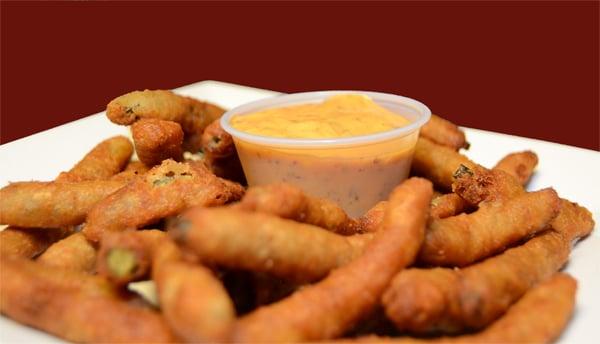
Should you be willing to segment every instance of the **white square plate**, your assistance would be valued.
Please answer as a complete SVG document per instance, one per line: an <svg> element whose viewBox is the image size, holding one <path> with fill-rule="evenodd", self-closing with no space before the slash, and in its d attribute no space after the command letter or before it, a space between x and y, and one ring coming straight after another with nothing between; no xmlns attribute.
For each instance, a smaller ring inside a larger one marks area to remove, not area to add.
<svg viewBox="0 0 600 344"><path fill-rule="evenodd" d="M464 154L485 166L491 167L506 154L527 149L535 151L541 160L528 189L535 190L550 186L554 187L561 197L577 202L591 210L596 221L600 218L600 152L537 140L474 129L464 128L472 148ZM129 135L127 128L110 123L103 112L5 144L0 147L0 188L10 181L33 180L52 180L62 171L69 169L88 151L100 141L113 135L122 134ZM577 278L579 285L575 315L559 342L565 343L588 343L597 338L597 324L600 317L600 253L600 234L596 229L590 237L577 245L565 270ZM276 95L276 92L213 81L205 81L176 89L178 93L209 101L226 108L231 108L247 102ZM31 328L24 326L4 317L0 317L0 343L61 343L61 340Z"/></svg>

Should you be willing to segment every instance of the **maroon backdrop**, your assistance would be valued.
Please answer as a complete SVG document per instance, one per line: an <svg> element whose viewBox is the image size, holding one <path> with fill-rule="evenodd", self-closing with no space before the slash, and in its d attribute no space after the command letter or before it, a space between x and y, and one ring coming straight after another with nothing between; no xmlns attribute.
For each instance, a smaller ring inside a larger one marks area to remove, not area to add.
<svg viewBox="0 0 600 344"><path fill-rule="evenodd" d="M33 3L2 2L1 119L1 142L6 142L100 111L111 98L131 90L147 88L171 88L206 79L219 80L288 92L322 89L359 89L392 92L421 100L437 113L462 125L552 141L599 150L599 71L598 2L536 2L321 3L317 4L235 3L110 3L103 2Z"/></svg>

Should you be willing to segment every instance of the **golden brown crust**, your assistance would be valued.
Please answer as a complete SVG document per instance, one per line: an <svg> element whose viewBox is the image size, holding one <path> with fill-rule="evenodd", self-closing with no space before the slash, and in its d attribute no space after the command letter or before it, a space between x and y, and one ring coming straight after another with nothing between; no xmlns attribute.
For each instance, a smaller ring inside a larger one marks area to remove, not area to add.
<svg viewBox="0 0 600 344"><path fill-rule="evenodd" d="M255 186L249 188L239 204L237 206L241 209L245 210L271 214L284 218L310 224L321 227L338 234L347 235L355 234L360 231L357 221L351 219L339 205L327 199L315 197L306 194L299 188L286 183L278 183L261 186Z"/></svg>
<svg viewBox="0 0 600 344"><path fill-rule="evenodd" d="M62 172L56 179L57 182L76 182L92 180L102 180L107 179L121 171L130 159L133 152L133 147L129 139L123 136L116 136L105 140L98 144L77 163L72 169L67 172Z"/></svg>
<svg viewBox="0 0 600 344"><path fill-rule="evenodd" d="M34 258L46 250L54 242L62 238L70 233L70 231L61 229L24 228L14 227L10 226L0 231L0 255L4 255L27 258Z"/></svg>
<svg viewBox="0 0 600 344"><path fill-rule="evenodd" d="M226 182L216 177L201 164L188 163L178 163L172 160L165 160L162 164L153 168L142 178L136 179L120 190L102 200L88 214L83 232L88 240L95 242L100 240L103 233L111 231L122 231L126 229L134 229L151 224L163 218L177 214L186 208L199 205L204 206L214 206L237 200L243 195L244 189L237 184Z"/></svg>
<svg viewBox="0 0 600 344"><path fill-rule="evenodd" d="M460 165L471 167L476 165L465 156L456 152L451 148L437 144L425 138L421 137L417 141L411 167L412 173L430 179L436 186L445 191L450 191L454 180L453 175Z"/></svg>
<svg viewBox="0 0 600 344"><path fill-rule="evenodd" d="M116 124L129 125L142 118L155 118L163 120L176 122L180 124L185 134L184 145L184 150L195 152L201 147L201 135L205 128L212 122L223 114L224 110L215 105L188 97L178 95L168 90L146 90L131 92L113 99L107 106L106 114L109 119Z"/></svg>
<svg viewBox="0 0 600 344"><path fill-rule="evenodd" d="M96 250L94 246L86 240L82 233L75 233L53 244L41 255L37 259L38 262L46 266L51 266L59 268L90 273L94 272L96 257Z"/></svg>
<svg viewBox="0 0 600 344"><path fill-rule="evenodd" d="M493 169L497 170L501 170L509 174L518 180L521 185L526 185L533 174L534 170L538 163L538 157L533 151L524 151L509 154L500 160Z"/></svg>
<svg viewBox="0 0 600 344"><path fill-rule="evenodd" d="M481 259L502 251L506 248L545 228L556 216L560 209L560 201L555 191L551 189L546 189L536 192L528 193L500 202L487 203L471 214L463 214L442 219L435 219L430 222L424 244L419 255L419 262L436 266L465 266Z"/></svg>
<svg viewBox="0 0 600 344"><path fill-rule="evenodd" d="M466 140L464 132L457 126L453 123L432 113L430 120L426 124L422 126L419 133L421 137L425 138L440 145L448 147L454 150L458 150L462 148L468 148L469 144Z"/></svg>
<svg viewBox="0 0 600 344"><path fill-rule="evenodd" d="M333 269L344 265L360 255L364 249L364 242L370 241L373 236L365 235L344 237L307 224L279 218L269 214L248 212L236 209L220 208L193 208L181 215L178 221L169 227L169 231L178 243L194 251L202 260L215 263L227 267L270 273L277 276L299 281L315 280L325 276Z"/></svg>
<svg viewBox="0 0 600 344"><path fill-rule="evenodd" d="M392 192L383 228L374 239L364 254L349 264L332 272L328 277L316 284L303 288L282 301L263 307L241 318L235 326L233 340L242 342L291 341L295 342L312 340L329 339L340 335L362 317L371 312L376 305L381 294L393 275L413 261L423 239L428 208L432 193L431 182L418 178L411 178L400 185Z"/></svg>
<svg viewBox="0 0 600 344"><path fill-rule="evenodd" d="M3 258L2 267L0 271L0 309L2 313L18 321L71 341L82 342L98 342L122 343L172 342L174 338L161 316L152 310L133 306L119 298L108 283L98 277L56 268L46 267L30 261Z"/></svg>
<svg viewBox="0 0 600 344"><path fill-rule="evenodd" d="M131 130L137 155L141 162L148 166L153 166L159 164L164 160L171 159L178 161L182 160L183 156L183 151L182 147L184 135L180 125L175 122L162 120L154 118L150 118L137 121L131 126Z"/></svg>
<svg viewBox="0 0 600 344"><path fill-rule="evenodd" d="M589 234L594 226L591 213L584 208L563 200L561 211L552 223L552 229L537 236L520 246L510 249L496 256L462 269L437 268L433 269L411 269L404 271L396 276L382 299L389 318L393 320L399 329L418 333L429 332L455 333L468 329L479 329L491 322L499 316L531 286L543 280L561 268L567 260L571 249L571 242Z"/></svg>
<svg viewBox="0 0 600 344"><path fill-rule="evenodd" d="M105 180L101 181L88 181L68 183L50 182L22 182L12 183L0 190L0 223L23 227L57 228L80 224L85 220L85 216L96 204L107 196L124 186L126 182L118 181Z"/></svg>

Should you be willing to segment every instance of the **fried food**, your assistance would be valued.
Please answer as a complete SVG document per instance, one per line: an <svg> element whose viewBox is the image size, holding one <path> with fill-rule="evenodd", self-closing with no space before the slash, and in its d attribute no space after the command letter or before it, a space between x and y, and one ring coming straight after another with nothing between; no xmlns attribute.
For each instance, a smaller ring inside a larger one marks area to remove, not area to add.
<svg viewBox="0 0 600 344"><path fill-rule="evenodd" d="M212 157L221 158L228 157L237 153L236 152L232 136L223 129L220 124L220 119L217 119L207 126L202 135L202 151Z"/></svg>
<svg viewBox="0 0 600 344"><path fill-rule="evenodd" d="M532 175L534 170L538 163L538 157L533 151L524 151L509 154L499 161L494 168L496 170L501 170L509 174L517 179L521 185L526 185Z"/></svg>
<svg viewBox="0 0 600 344"><path fill-rule="evenodd" d="M125 183L121 181L99 180L68 183L54 182L20 182L12 183L0 190L0 224L7 224L20 227L58 228L79 224L84 221L86 215L94 205L107 196L121 188Z"/></svg>
<svg viewBox="0 0 600 344"><path fill-rule="evenodd" d="M591 213L584 208L573 203L563 202L561 211L552 224L552 229L544 232L531 239L524 244L507 250L501 254L462 269L437 268L431 269L409 269L398 274L384 294L382 300L387 315L399 329L417 333L427 333L436 332L453 333L482 328L499 317L532 286L547 278L560 269L568 259L572 242L589 234L594 226Z"/></svg>
<svg viewBox="0 0 600 344"><path fill-rule="evenodd" d="M168 90L146 90L131 92L113 99L107 106L106 115L114 124L129 125L142 118L153 118L180 123L185 134L184 145L184 150L195 152L201 147L201 139L202 133L207 126L216 119L220 118L224 110L215 105L188 97L178 95Z"/></svg>
<svg viewBox="0 0 600 344"><path fill-rule="evenodd" d="M493 202L497 200L505 200L523 194L525 191L519 181L509 174L501 170L489 170L479 166L473 166L469 167L462 165L457 169L455 176L455 181L453 185L453 191L470 204L477 205L483 202Z"/></svg>
<svg viewBox="0 0 600 344"><path fill-rule="evenodd" d="M406 338L383 338L371 336L350 340L336 341L341 343L348 342L383 343L398 344L457 343L550 343L558 338L570 320L575 306L575 297L577 286L576 280L566 274L558 273L531 289L500 318L487 328L478 333L459 336L428 339Z"/></svg>
<svg viewBox="0 0 600 344"><path fill-rule="evenodd" d="M103 236L98 254L96 269L99 275L103 276L116 285L120 286L149 277L152 265L153 253L160 243L169 239L166 233L159 230L130 230L121 232L110 232Z"/></svg>
<svg viewBox="0 0 600 344"><path fill-rule="evenodd" d="M124 343L170 342L175 339L163 319L157 312L132 305L119 298L110 285L101 278L76 272L44 266L38 263L25 260L3 257L0 273L0 308L1 312L17 321L42 330L71 341L80 342L97 342Z"/></svg>
<svg viewBox="0 0 600 344"><path fill-rule="evenodd" d="M201 146L205 162L211 171L220 177L238 182L244 185L246 184L245 176L236 150L233 142L233 138L221 127L219 118L208 126L203 133L201 139Z"/></svg>
<svg viewBox="0 0 600 344"><path fill-rule="evenodd" d="M69 234L67 230L59 229L20 228L10 226L0 231L0 256L13 256L27 258L34 258L46 250L54 242Z"/></svg>
<svg viewBox="0 0 600 344"><path fill-rule="evenodd" d="M122 172L116 174L109 179L128 182L136 178L145 174L149 169L145 164L140 161L130 161Z"/></svg>
<svg viewBox="0 0 600 344"><path fill-rule="evenodd" d="M466 211L470 209L470 205L463 199L457 194L453 193L448 193L435 198L432 201L430 213L430 217L433 219L441 219L453 216L461 213Z"/></svg>
<svg viewBox="0 0 600 344"><path fill-rule="evenodd" d="M153 264L153 278L157 286L161 309L167 322L178 336L188 342L224 342L235 319L235 311L233 303L219 279L217 279L209 269L203 266L183 261L176 245L168 240L164 240L155 250Z"/></svg>
<svg viewBox="0 0 600 344"><path fill-rule="evenodd" d="M249 212L230 208L207 208L197 207L184 212L168 229L175 241L194 252L204 261L215 263L230 268L245 269L267 273L297 281L309 281L324 277L333 269L346 264L363 253L365 242L372 240L372 235L341 236L314 226L280 218L270 214Z"/></svg>
<svg viewBox="0 0 600 344"><path fill-rule="evenodd" d="M179 161L183 159L183 151L182 147L184 135L180 125L176 122L162 120L155 118L148 118L139 120L132 124L131 129L137 155L141 162L148 166L152 166L160 164L163 160L170 159Z"/></svg>
<svg viewBox="0 0 600 344"><path fill-rule="evenodd" d="M413 262L423 240L429 204L433 190L430 182L417 178L411 178L400 185L391 194L382 230L375 237L363 255L349 264L334 271L319 283L303 288L282 301L260 308L239 319L233 331L233 341L256 342L278 341L295 342L333 338L340 335L359 320L374 309L380 296L392 278L397 272Z"/></svg>
<svg viewBox="0 0 600 344"><path fill-rule="evenodd" d="M96 258L96 249L85 238L82 233L75 233L53 244L41 255L36 260L41 264L47 266L51 266L63 269L92 273L94 269Z"/></svg>
<svg viewBox="0 0 600 344"><path fill-rule="evenodd" d="M502 251L507 247L545 228L556 216L560 209L560 201L554 189L545 189L537 192L526 193L508 200L489 203L483 205L475 212L471 214L463 214L442 219L435 219L429 224L424 244L419 254L419 261L423 263L438 266L464 266Z"/></svg>
<svg viewBox="0 0 600 344"><path fill-rule="evenodd" d="M227 182L216 177L201 164L178 163L172 160L165 160L162 164L153 168L142 177L134 180L125 187L102 200L88 214L83 232L89 241L98 242L101 238L103 233L128 229L134 229L151 224L166 217L175 215L186 208L194 206L214 206L237 200L243 195L244 189L238 184Z"/></svg>
<svg viewBox="0 0 600 344"><path fill-rule="evenodd" d="M375 232L379 230L384 218L385 212L387 205L387 201L380 201L359 218L358 219L358 227L360 228L360 232L365 233Z"/></svg>
<svg viewBox="0 0 600 344"><path fill-rule="evenodd" d="M355 234L360 231L357 221L351 219L339 205L327 199L315 197L306 194L298 187L285 183L278 183L261 186L250 187L238 205L240 209L276 215L280 217L321 227L338 234L347 235Z"/></svg>
<svg viewBox="0 0 600 344"><path fill-rule="evenodd" d="M129 139L123 136L116 136L103 141L86 154L83 159L67 172L62 172L56 179L57 182L76 182L92 180L102 180L107 179L122 170L129 160L133 152L133 147Z"/></svg>
<svg viewBox="0 0 600 344"><path fill-rule="evenodd" d="M426 124L421 127L419 134L420 136L438 144L444 146L457 150L464 148L468 148L469 144L466 140L464 132L457 126L453 123L432 113L430 120Z"/></svg>
<svg viewBox="0 0 600 344"><path fill-rule="evenodd" d="M445 191L450 191L454 180L453 175L460 165L471 167L476 165L465 156L448 147L437 144L421 136L417 141L413 158L411 169L412 173L430 179L436 186Z"/></svg>

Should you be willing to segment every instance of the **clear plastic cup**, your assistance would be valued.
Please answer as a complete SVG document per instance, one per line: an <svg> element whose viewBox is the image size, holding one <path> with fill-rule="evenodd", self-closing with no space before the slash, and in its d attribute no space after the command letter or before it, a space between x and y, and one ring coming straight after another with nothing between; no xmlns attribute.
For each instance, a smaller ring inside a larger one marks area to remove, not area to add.
<svg viewBox="0 0 600 344"><path fill-rule="evenodd" d="M351 216L360 216L378 202L387 199L393 188L407 178L420 127L428 121L431 115L430 110L422 103L409 98L385 93L358 91L318 91L283 95L248 103L226 112L221 120L221 125L233 138L245 174L249 185L262 185L277 182L285 182L298 186L309 194L330 199L338 203ZM240 131L231 126L230 122L233 117L248 114L267 109L285 107L301 104L321 102L327 98L344 93L365 95L381 106L408 119L412 123L403 127L379 133L352 137L319 139L292 139L261 136Z"/></svg>

